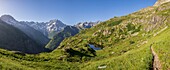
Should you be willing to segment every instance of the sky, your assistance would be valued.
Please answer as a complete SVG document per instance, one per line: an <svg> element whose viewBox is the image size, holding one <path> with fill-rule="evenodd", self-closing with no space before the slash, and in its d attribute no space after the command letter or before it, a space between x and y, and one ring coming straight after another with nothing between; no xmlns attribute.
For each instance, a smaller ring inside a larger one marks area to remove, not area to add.
<svg viewBox="0 0 170 70"><path fill-rule="evenodd" d="M7 14L12 16L16 19L20 21L28 21L43 22L47 22L53 19L58 19L62 21L64 23L69 25L73 25L78 23L79 22L88 22L93 21L91 22L100 21L104 21L114 17L115 16L121 16L129 14L137 11L143 8L145 8L149 6L151 6L157 1L155 0L0 0L0 15L2 15Z"/></svg>

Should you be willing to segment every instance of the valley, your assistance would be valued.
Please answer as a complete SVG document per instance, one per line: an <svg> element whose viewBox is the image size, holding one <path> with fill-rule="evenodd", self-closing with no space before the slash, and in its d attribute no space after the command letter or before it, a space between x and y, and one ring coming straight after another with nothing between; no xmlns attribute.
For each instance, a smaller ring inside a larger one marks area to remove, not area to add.
<svg viewBox="0 0 170 70"><path fill-rule="evenodd" d="M59 20L52 20L46 23L26 22L22 22L16 21L10 24L8 22L15 19L13 18L9 20L9 16L1 21L0 22L0 48L1 46L0 53L0 69L5 70L170 70L170 16L170 0L158 0L155 5L145 8L133 13L124 16L116 17L103 21L78 23L78 24L71 26L67 25L63 23ZM34 36L40 37L39 35L40 34L42 38L31 38L33 36L29 36L29 32L25 31L19 26L28 26L26 30L32 28L35 32L36 30L38 34ZM38 54L30 54L27 49L31 50L32 52L37 51ZM18 40L15 44L18 44L14 47L12 43ZM4 36L8 36L10 40L4 39L2 38L8 38ZM46 37L49 42L41 42L46 41ZM34 46L28 46L32 44ZM10 48L11 45L14 48ZM8 21L3 21L7 19ZM21 50L17 48L22 48ZM38 48L42 48L41 50ZM40 50L39 52L36 50ZM38 40L42 39L44 40Z"/></svg>

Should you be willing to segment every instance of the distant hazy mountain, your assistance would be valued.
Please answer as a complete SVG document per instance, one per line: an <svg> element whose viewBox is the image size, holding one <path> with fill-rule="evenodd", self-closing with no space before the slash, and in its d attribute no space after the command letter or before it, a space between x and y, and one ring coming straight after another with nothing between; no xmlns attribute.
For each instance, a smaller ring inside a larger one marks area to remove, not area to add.
<svg viewBox="0 0 170 70"><path fill-rule="evenodd" d="M14 27L13 26L8 24L0 19L0 48L1 48L14 51L20 51L26 53L37 53L45 51L45 48L42 47L33 40L28 36L24 33L18 29Z"/></svg>
<svg viewBox="0 0 170 70"><path fill-rule="evenodd" d="M22 31L32 39L36 41L39 45L43 46L47 44L49 40L45 35L31 27L22 22L20 22L14 19L12 16L8 15L4 15L0 17L0 19L8 24L9 24L21 30Z"/></svg>
<svg viewBox="0 0 170 70"><path fill-rule="evenodd" d="M96 22L89 22L79 23L73 26L67 26L60 32L55 35L54 36L51 41L47 44L46 48L51 49L49 50L53 50L56 49L65 38L76 35L78 32L79 34L79 30L80 31L87 28L91 28L91 27L96 25L101 22L98 22L100 21Z"/></svg>
<svg viewBox="0 0 170 70"><path fill-rule="evenodd" d="M91 27L96 25L101 22L99 21L95 22L81 22L75 25L74 26L80 29L92 28Z"/></svg>
<svg viewBox="0 0 170 70"><path fill-rule="evenodd" d="M40 22L42 23L38 22L28 22L22 21L22 23L34 28L35 29L39 31L45 35L46 36L50 38L51 38L57 33L64 29L65 26L66 28L66 25L62 22L59 20L51 20L48 22Z"/></svg>

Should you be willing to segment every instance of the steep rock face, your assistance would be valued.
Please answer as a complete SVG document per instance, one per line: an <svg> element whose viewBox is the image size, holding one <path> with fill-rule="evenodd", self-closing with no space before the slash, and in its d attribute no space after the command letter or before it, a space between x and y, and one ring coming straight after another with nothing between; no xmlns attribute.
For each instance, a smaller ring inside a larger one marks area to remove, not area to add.
<svg viewBox="0 0 170 70"><path fill-rule="evenodd" d="M8 24L1 20L0 21L0 48L1 48L14 51L18 51L26 53L39 53L45 51L45 48L42 47L29 37L24 33L18 29Z"/></svg>
<svg viewBox="0 0 170 70"><path fill-rule="evenodd" d="M25 24L14 19L12 16L8 15L4 15L0 17L0 19L8 24L9 24L21 30L22 31L31 38L35 41L40 45L42 46L42 47L48 43L49 39L40 32L29 26Z"/></svg>
<svg viewBox="0 0 170 70"><path fill-rule="evenodd" d="M159 6L165 3L170 2L170 0L158 0L155 4L154 6Z"/></svg>

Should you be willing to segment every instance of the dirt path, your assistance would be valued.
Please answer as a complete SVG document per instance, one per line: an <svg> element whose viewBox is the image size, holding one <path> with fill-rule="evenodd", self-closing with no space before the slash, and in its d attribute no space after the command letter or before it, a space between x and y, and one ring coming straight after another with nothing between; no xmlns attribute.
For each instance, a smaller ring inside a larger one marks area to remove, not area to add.
<svg viewBox="0 0 170 70"><path fill-rule="evenodd" d="M151 45L151 49L153 57L153 70L162 70L161 64L158 56L154 50L152 46Z"/></svg>

